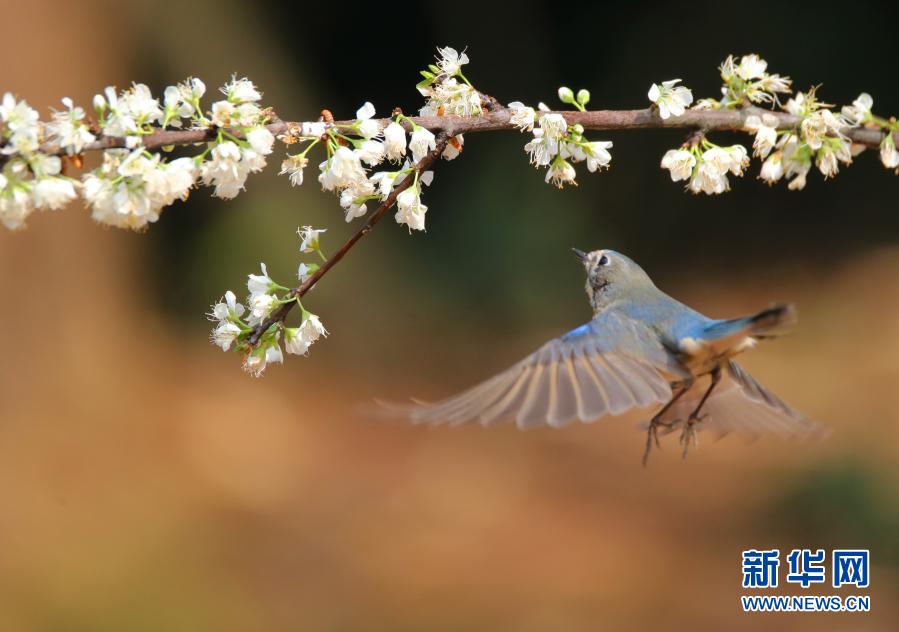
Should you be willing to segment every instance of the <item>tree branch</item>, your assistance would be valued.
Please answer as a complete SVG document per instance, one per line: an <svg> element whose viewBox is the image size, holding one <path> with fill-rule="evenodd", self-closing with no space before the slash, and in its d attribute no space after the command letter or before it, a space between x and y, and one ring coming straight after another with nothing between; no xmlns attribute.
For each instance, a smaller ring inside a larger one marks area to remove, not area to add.
<svg viewBox="0 0 899 632"><path fill-rule="evenodd" d="M417 175L423 173L437 161L445 149L451 135L444 130L437 135L435 147L414 166L415 170L407 175L369 216L365 223L307 279L288 293L289 299L302 297L335 265L343 258L352 247L376 225L396 202L399 195L414 183ZM272 325L284 321L297 302L292 300L282 305L267 318L254 328L246 341L254 347L261 337Z"/></svg>
<svg viewBox="0 0 899 632"><path fill-rule="evenodd" d="M688 110L681 116L662 119L654 109L624 110L566 111L560 112L570 124L580 123L586 130L617 130L659 128L683 129L698 128L707 131L749 131L745 126L745 119L751 115L771 114L778 118L778 129L791 129L798 125L801 118L787 113L752 107L733 110ZM450 136L467 133L517 129L510 122L511 112L506 108L500 107L481 115L472 117L444 116L426 116L410 117L402 123L411 132L412 122L433 132L445 132ZM143 137L143 148L152 149L175 145L190 145L215 140L217 128L195 130L161 130ZM871 147L878 147L886 134L879 128L845 127L841 131L851 142ZM125 147L125 138L104 137L84 146L84 151L91 151ZM301 123L277 120L266 126L274 134L282 134ZM40 148L43 153L59 155L63 153L57 146L47 145ZM334 126L350 126L354 121L335 121ZM378 119L383 128L393 119ZM899 130L892 135L899 146Z"/></svg>

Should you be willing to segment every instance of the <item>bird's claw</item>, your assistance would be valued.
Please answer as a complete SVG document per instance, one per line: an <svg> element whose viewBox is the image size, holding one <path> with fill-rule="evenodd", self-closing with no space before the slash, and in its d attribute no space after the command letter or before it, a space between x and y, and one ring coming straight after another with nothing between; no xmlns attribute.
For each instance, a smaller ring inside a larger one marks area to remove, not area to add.
<svg viewBox="0 0 899 632"><path fill-rule="evenodd" d="M691 442L696 447L698 447L698 433L694 426L705 419L708 415L699 415L693 414L688 419L684 425L679 441L683 446L682 458L686 459Z"/></svg>

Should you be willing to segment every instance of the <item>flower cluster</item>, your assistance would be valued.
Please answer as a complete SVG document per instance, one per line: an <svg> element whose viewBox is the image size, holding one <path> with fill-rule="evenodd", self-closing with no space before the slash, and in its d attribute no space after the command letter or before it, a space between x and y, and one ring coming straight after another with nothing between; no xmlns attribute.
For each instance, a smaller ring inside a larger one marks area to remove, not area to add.
<svg viewBox="0 0 899 632"><path fill-rule="evenodd" d="M306 310L295 292L275 282L269 275L264 262L261 266L261 274L248 274L247 287L249 294L245 305L237 303L235 294L229 290L221 301L212 307L209 319L216 323L210 335L210 340L224 351L228 351L232 346L244 355L243 369L255 377L261 376L268 364L283 363L282 340L287 354L306 355L311 345L327 333L318 316ZM296 301L301 310L301 321L298 327L286 327L280 320L273 323L264 330L255 345L251 345L248 340L251 334L265 323L279 307ZM306 226L298 231L301 238L300 252L305 253L316 253L324 259L320 244L320 236L325 230ZM299 266L298 276L303 280L319 268L316 264L308 265L304 263Z"/></svg>
<svg viewBox="0 0 899 632"><path fill-rule="evenodd" d="M368 101L357 110L355 119L348 123L337 123L327 120L292 125L279 139L301 151L288 154L282 163L281 174L289 177L291 184L298 186L304 182L304 170L309 164L309 153L315 146L324 145L326 157L319 165L318 180L323 189L337 194L347 222L367 214L369 202L384 203L398 184L411 176L412 183L396 196L396 222L407 226L409 230L425 230L427 206L421 200L422 186L431 184L433 172L422 172L417 165L436 147L436 137L432 132L399 112L385 120L375 119L375 107ZM461 72L461 67L469 61L467 55L448 47L439 49L439 60L422 73L424 79L417 87L429 100L422 109L422 115L474 116L481 113L480 96ZM460 134L449 141L441 155L447 161L460 155L464 138ZM396 165L396 169L372 170L385 163Z"/></svg>
<svg viewBox="0 0 899 632"><path fill-rule="evenodd" d="M157 220L162 209L179 199L185 199L198 181L213 187L215 196L233 199L243 188L248 174L262 170L275 139L266 126L268 114L258 103L262 96L251 80L234 78L222 88L225 98L214 103L206 114L199 103L207 88L201 80L191 77L183 83L166 88L162 104L145 84L135 84L119 93L111 86L93 98L96 126L88 122L84 109L75 105L69 97L61 100L66 109L53 112L50 121L41 122L37 111L7 92L0 105L0 219L8 228L20 228L34 209L60 209L81 194L96 221L123 228L139 229ZM144 148L144 138L164 129L187 127L216 133L200 155L166 160L161 152ZM105 149L100 166L76 179L63 175L63 156L77 166L81 165L80 155L99 135L123 140L124 148Z"/></svg>
<svg viewBox="0 0 899 632"><path fill-rule="evenodd" d="M84 113L79 110L71 113L71 122L63 127L65 113L59 113L48 131L40 121L38 113L23 100L17 100L11 93L6 93L0 102L0 212L0 220L9 230L23 227L28 216L35 209L60 209L77 197L78 181L62 175L62 160L57 156L40 152L40 142L43 136L48 135L55 139L61 139L64 134L67 149L93 141L94 137L79 123Z"/></svg>
<svg viewBox="0 0 899 632"><path fill-rule="evenodd" d="M318 180L323 189L337 194L347 222L367 214L369 201L383 202L390 196L395 186L407 176L413 177L413 184L397 195L396 221L412 230L424 230L427 207L421 203L421 185L431 183L432 172L420 172L417 165L427 154L436 148L436 139L433 133L415 123L408 117L399 113L385 123L374 118L375 110L371 103L366 102L356 113L356 119L348 124L336 124L324 121L293 126L281 139L289 145L305 145L299 153L286 155L280 174L288 175L293 186L302 184L310 150L321 143L325 146L326 158L319 166ZM396 164L397 168L370 173L371 169L384 163ZM448 159L455 157L444 152L443 156ZM411 129L411 135L407 134L407 127Z"/></svg>
<svg viewBox="0 0 899 632"><path fill-rule="evenodd" d="M468 63L469 59L465 52L459 53L451 47L438 48L439 57L436 64L429 65L428 70L420 71L424 79L417 84L418 91L429 100L420 110L421 116L452 115L469 117L479 115L482 111L481 97L461 71L463 65Z"/></svg>
<svg viewBox="0 0 899 632"><path fill-rule="evenodd" d="M826 179L838 174L839 162L849 165L852 161L851 144L841 131L847 125L847 121L830 110L829 106L818 101L814 89L804 93L798 92L785 104L784 109L801 120L794 129L781 132L780 137L773 146L774 150L762 166L760 178L772 185L785 177L790 179L788 187L792 190L800 190L805 187L807 175L815 164ZM760 129L758 134L767 133L770 137L771 133Z"/></svg>
<svg viewBox="0 0 899 632"><path fill-rule="evenodd" d="M589 141L584 136L584 127L579 124L569 125L563 115L552 111L543 103L538 104L539 114L532 108L516 101L509 104L510 121L523 132L530 132L533 138L523 147L535 167L548 167L545 180L561 189L567 184L576 184L576 170L572 163L585 162L590 173L609 166L612 157L608 150L613 146L612 141ZM559 87L558 96L563 103L574 105L579 111L584 111L590 98L589 92L582 88L576 95L568 87Z"/></svg>
<svg viewBox="0 0 899 632"><path fill-rule="evenodd" d="M724 80L722 100L702 99L694 107L698 109L744 108L760 103L778 106L796 122L791 128L784 125L784 116L755 109L744 119L744 129L754 134L753 154L763 161L759 178L771 185L785 178L789 180L788 189L799 190L805 187L808 174L815 165L825 178L837 176L841 162L847 166L864 147L853 146L845 134L845 128L859 126L878 127L885 131L880 149L882 163L889 168L899 168L899 153L896 149L892 132L899 130L897 122L872 115L873 98L864 93L849 106L843 107L840 114L835 114L829 105L818 101L815 88L791 96L784 105L779 102L778 95L791 93L791 82L789 78L767 72L767 63L757 55L744 55L738 63L730 55L721 66L721 75ZM716 194L729 190L726 174L740 175L748 162L743 146L736 145L726 150L712 146L703 138L703 151L695 144L668 151L663 157L661 167L670 171L672 180L689 180L688 190ZM675 81L653 86L648 97L658 106L661 118L682 113L687 94L676 95ZM727 158L721 151L731 154Z"/></svg>
<svg viewBox="0 0 899 632"><path fill-rule="evenodd" d="M746 149L741 145L722 147L703 139L678 149L668 150L661 161L661 167L670 171L672 181L686 180L688 190L695 194L704 193L711 195L718 194L730 190L728 174L740 177L749 162Z"/></svg>
<svg viewBox="0 0 899 632"><path fill-rule="evenodd" d="M843 106L841 114L847 125L880 128L886 132L880 145L880 158L883 165L889 169L895 169L899 174L899 152L896 147L894 133L899 131L899 122L893 118L888 120L872 114L873 98L868 93L863 93L849 106Z"/></svg>
<svg viewBox="0 0 899 632"><path fill-rule="evenodd" d="M720 65L720 73L724 84L721 89L722 95L721 100L703 99L698 102L696 107L700 109L713 109L742 107L751 104L773 104L778 102L778 94L791 92L791 78L767 72L767 62L754 53L742 57L738 64L732 54Z"/></svg>

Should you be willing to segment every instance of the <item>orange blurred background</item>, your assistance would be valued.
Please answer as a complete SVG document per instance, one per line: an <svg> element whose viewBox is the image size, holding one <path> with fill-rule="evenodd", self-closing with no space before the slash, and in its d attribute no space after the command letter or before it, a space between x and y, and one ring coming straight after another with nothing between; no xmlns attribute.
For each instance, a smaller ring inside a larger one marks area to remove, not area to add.
<svg viewBox="0 0 899 632"><path fill-rule="evenodd" d="M807 195L769 192L748 178L716 201L678 196L678 209L650 207L645 217L673 213L688 223L690 205L724 215L712 256L695 243L654 251L613 223L632 187L647 187L622 164L573 191L553 192L528 167L514 136L493 159L488 138L470 137L462 162L501 161L496 180L451 176L458 163L441 165L428 199L430 232L410 238L389 221L375 231L306 300L333 333L305 358L291 358L256 381L241 373L238 359L209 345L202 310L228 287L239 291L262 257L283 280L296 271L297 224L327 225L326 250L349 231L335 202L312 181L293 191L272 169L249 180L248 191L233 202L199 200L173 206L146 235L98 227L81 208L34 216L24 233L0 232L0 267L6 359L0 368L0 630L97 630L500 629L537 630L682 628L893 629L899 617L899 480L899 231L894 231L897 180L868 155L852 166L881 187L850 201L854 212L890 228L885 235L872 225L846 249L805 245L795 253L777 252L741 210L726 216L734 199L771 200L785 216ZM616 247L620 238L667 291L711 316L736 316L780 299L800 308L799 331L746 355L744 365L785 400L834 429L822 443L706 441L683 463L672 437L642 470L643 435L628 421L519 432L512 427L429 429L376 420L359 412L373 398L440 397L491 374L588 317L581 274L567 247ZM205 79L210 91L233 71L251 76L284 119L311 118L334 98L325 75L375 72L308 57L297 62L270 22L294 19L301 38L304 17L287 11L261 14L252 4L197 2L173 16L160 7L40 1L3 6L11 49L0 73L0 91L11 90L45 113L65 94L85 105L104 85L146 80L156 92L192 73ZM741 550L774 547L872 549L871 614L746 615L739 610ZM654 138L655 154L633 157L667 195L681 195L654 164L665 148ZM811 200L840 195L846 174L829 183L812 182ZM402 54L415 66L426 64L438 40ZM495 54L483 46L472 51L472 81ZM576 81L548 64L541 82ZM306 82L279 78L281 58ZM502 284L504 307L490 304L491 284ZM601 231L589 224L606 206L611 218ZM769 250L757 257L727 256L751 250L753 240ZM489 241L475 234L482 222L494 231ZM352 105L368 98L361 92L342 95ZM406 108L417 103L407 76ZM504 239L502 223L523 223ZM455 220L468 228L443 237ZM690 63L718 63L718 52ZM449 36L431 23L435 39Z"/></svg>

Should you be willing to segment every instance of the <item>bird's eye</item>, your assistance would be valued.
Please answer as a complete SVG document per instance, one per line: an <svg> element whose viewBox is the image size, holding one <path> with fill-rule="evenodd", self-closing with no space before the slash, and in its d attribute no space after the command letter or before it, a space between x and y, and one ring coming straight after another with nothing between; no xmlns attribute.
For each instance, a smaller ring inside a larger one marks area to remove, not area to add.
<svg viewBox="0 0 899 632"><path fill-rule="evenodd" d="M606 255L602 255L598 261L598 264L604 266L609 264L609 259Z"/></svg>

